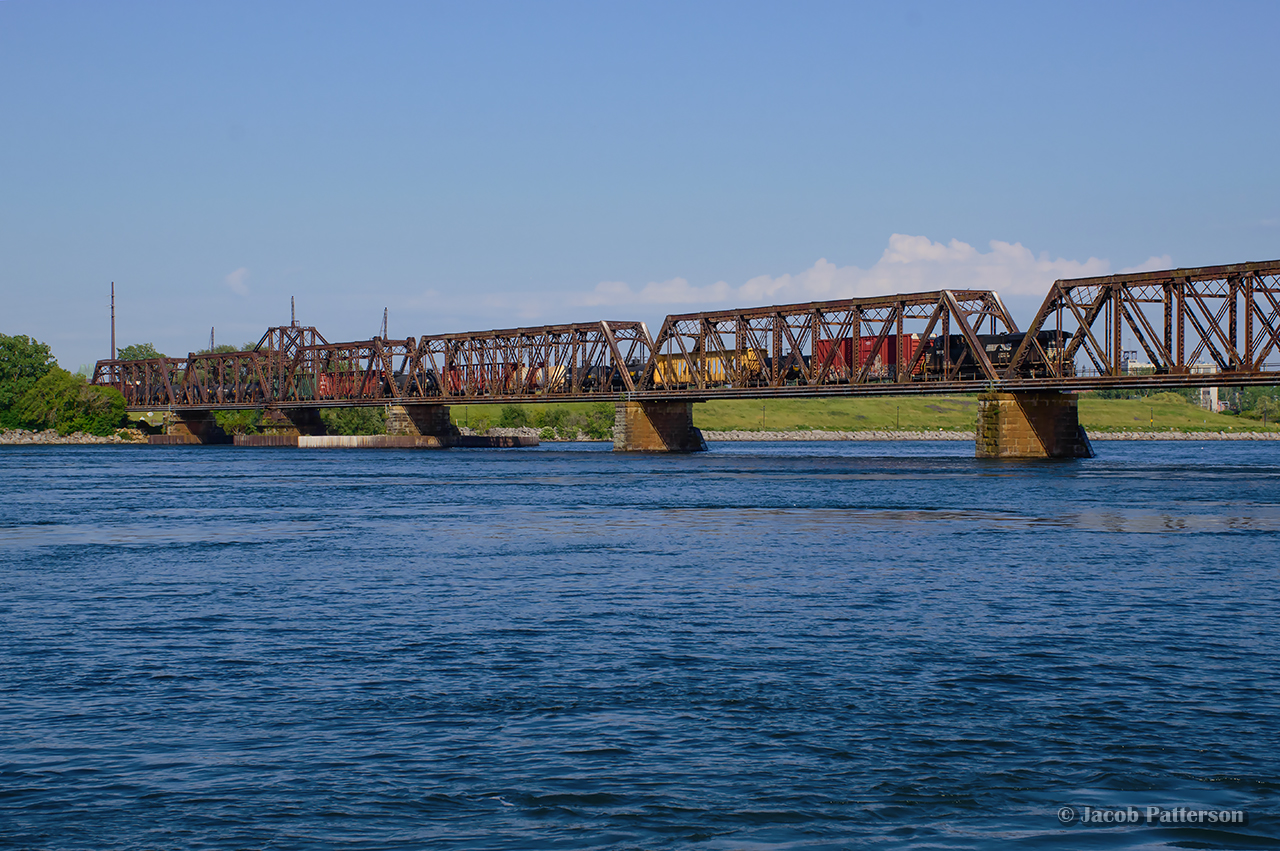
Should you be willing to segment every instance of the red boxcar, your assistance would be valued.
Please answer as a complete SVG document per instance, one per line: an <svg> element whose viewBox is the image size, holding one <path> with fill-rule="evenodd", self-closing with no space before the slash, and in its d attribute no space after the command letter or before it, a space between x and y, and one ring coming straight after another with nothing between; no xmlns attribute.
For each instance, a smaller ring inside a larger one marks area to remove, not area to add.
<svg viewBox="0 0 1280 851"><path fill-rule="evenodd" d="M842 379L847 364L852 371L855 367L853 355L852 340L847 338L839 340L818 340L815 345L810 367L815 375L821 368L834 343L837 352L832 358L827 373L827 380L837 380Z"/></svg>
<svg viewBox="0 0 1280 851"><path fill-rule="evenodd" d="M382 373L367 374L360 372L321 372L318 377L318 390L321 398L350 398L375 395L381 391Z"/></svg>
<svg viewBox="0 0 1280 851"><path fill-rule="evenodd" d="M817 341L810 367L816 374L834 344L836 351L827 373L827 381L841 379L846 364L855 378L858 371L869 359L872 363L869 378L892 378L896 370L898 350L896 335L887 335L874 359L872 353L877 337L864 335L860 340L858 357L855 361L853 354L853 341L849 339ZM910 363L921 345L920 335L908 334L903 337L903 353L905 362Z"/></svg>

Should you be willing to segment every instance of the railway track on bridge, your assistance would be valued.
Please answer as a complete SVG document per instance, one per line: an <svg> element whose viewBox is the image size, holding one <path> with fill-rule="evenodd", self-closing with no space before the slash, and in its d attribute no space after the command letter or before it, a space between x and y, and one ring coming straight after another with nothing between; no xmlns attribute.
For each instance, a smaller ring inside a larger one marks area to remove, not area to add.
<svg viewBox="0 0 1280 851"><path fill-rule="evenodd" d="M270 328L252 350L139 360L102 360L96 364L93 383L118 388L132 411L202 412L217 409L302 410L329 407L380 405L413 406L539 402L608 401L641 405L684 404L712 399L968 393L1045 394L1093 389L1222 386L1280 383L1280 260L1055 281L1031 324L1022 330L993 290L950 290L669 315L654 335L642 321L602 321L416 337L329 343L316 328L294 324Z"/></svg>

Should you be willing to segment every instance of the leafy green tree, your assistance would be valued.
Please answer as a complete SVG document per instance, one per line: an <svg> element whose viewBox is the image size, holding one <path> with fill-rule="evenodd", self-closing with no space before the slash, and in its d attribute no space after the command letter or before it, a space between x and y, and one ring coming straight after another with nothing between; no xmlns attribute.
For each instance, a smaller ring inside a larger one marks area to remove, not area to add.
<svg viewBox="0 0 1280 851"><path fill-rule="evenodd" d="M55 367L55 360L49 346L24 335L11 336L0 334L0 427L21 427L20 417L14 409L19 400L41 379Z"/></svg>
<svg viewBox="0 0 1280 851"><path fill-rule="evenodd" d="M524 407L516 405L504 405L501 410L499 419L498 426L502 428L519 428L529 426L529 417Z"/></svg>
<svg viewBox="0 0 1280 851"><path fill-rule="evenodd" d="M114 388L100 387L88 384L82 376L72 374L59 367L54 367L26 391L13 408L22 426L37 429L53 428L63 435L79 432L106 436L124 424L126 404L122 394Z"/></svg>
<svg viewBox="0 0 1280 851"><path fill-rule="evenodd" d="M327 433L335 435L373 435L386 433L386 413L382 407L352 407L321 410L320 416L325 425Z"/></svg>
<svg viewBox="0 0 1280 851"><path fill-rule="evenodd" d="M1280 406L1274 398L1264 396L1257 400L1252 412L1253 415L1262 419L1264 423L1275 423L1277 412L1280 412Z"/></svg>
<svg viewBox="0 0 1280 851"><path fill-rule="evenodd" d="M216 423L226 434L237 435L257 434L260 429L262 417L262 410L217 410L213 415Z"/></svg>
<svg viewBox="0 0 1280 851"><path fill-rule="evenodd" d="M615 422L615 411L613 406L607 403L600 403L583 410L572 411L563 407L547 405L534 405L528 417L528 424L537 429L542 440L574 440L581 433L589 439L604 440L612 438Z"/></svg>
<svg viewBox="0 0 1280 851"><path fill-rule="evenodd" d="M118 349L117 354L117 359L122 360L142 360L162 358L167 357L162 353L157 351L153 344L148 342L133 344Z"/></svg>
<svg viewBox="0 0 1280 851"><path fill-rule="evenodd" d="M198 351L194 354L222 354L253 350L257 343L256 341L240 346L229 344L218 344L211 350L207 348Z"/></svg>
<svg viewBox="0 0 1280 851"><path fill-rule="evenodd" d="M590 438L601 440L611 439L614 433L616 412L612 405L606 403L594 405L590 410L586 424L582 429Z"/></svg>
<svg viewBox="0 0 1280 851"><path fill-rule="evenodd" d="M1220 391L1230 408L1244 416L1260 418L1261 414L1256 412L1258 404L1261 399L1276 400L1280 395L1280 387L1274 386L1255 386L1251 387L1224 388Z"/></svg>
<svg viewBox="0 0 1280 851"><path fill-rule="evenodd" d="M1159 389L1099 389L1101 390L1085 391L1094 398L1105 399L1132 399L1145 398L1157 395L1177 395L1185 401L1195 404L1198 400L1198 389L1179 389L1175 390Z"/></svg>

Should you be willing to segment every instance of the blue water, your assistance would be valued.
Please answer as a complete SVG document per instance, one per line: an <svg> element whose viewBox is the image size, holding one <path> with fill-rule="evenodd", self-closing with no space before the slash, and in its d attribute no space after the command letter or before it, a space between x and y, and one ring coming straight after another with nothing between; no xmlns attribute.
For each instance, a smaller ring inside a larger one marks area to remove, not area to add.
<svg viewBox="0 0 1280 851"><path fill-rule="evenodd" d="M0 447L0 847L87 849L439 849L1218 848L1276 847L1280 806L1280 445L1104 442L1090 462L976 462L971 443L719 444L698 456L613 455L605 446L440 452L152 447ZM1055 813L1063 806L1246 809L1248 826L1062 826Z"/></svg>

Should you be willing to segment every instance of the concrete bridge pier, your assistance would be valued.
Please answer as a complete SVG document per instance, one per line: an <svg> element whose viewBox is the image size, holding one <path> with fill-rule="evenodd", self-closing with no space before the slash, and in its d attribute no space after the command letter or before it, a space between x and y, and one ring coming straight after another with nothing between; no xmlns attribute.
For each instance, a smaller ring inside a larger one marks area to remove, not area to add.
<svg viewBox="0 0 1280 851"><path fill-rule="evenodd" d="M982 458L1033 459L1038 458L1093 458L1094 452L1086 434L1078 419L1077 397L1073 394L1052 392L1009 393L995 392L979 394L975 457Z"/></svg>
<svg viewBox="0 0 1280 851"><path fill-rule="evenodd" d="M450 446L459 444L460 432L450 421L450 406L435 404L411 404L409 405L387 405L387 435L397 435L430 437L438 439L441 446Z"/></svg>
<svg viewBox="0 0 1280 851"><path fill-rule="evenodd" d="M614 451L681 452L704 451L707 447L700 431L693 425L692 402L682 401L653 401L635 402L616 402L614 438Z"/></svg>

